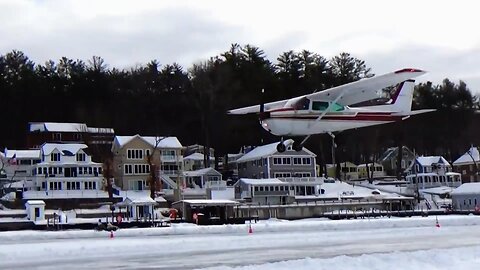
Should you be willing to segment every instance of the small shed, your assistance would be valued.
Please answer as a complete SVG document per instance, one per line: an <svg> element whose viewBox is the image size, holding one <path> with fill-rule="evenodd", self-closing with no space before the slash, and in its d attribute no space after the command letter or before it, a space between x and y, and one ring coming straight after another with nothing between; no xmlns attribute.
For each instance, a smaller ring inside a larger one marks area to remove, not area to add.
<svg viewBox="0 0 480 270"><path fill-rule="evenodd" d="M236 223L234 213L234 207L240 203L230 200L182 200L173 203L172 207L176 209L180 212L183 217L185 221L201 225L214 224L221 224Z"/></svg>
<svg viewBox="0 0 480 270"><path fill-rule="evenodd" d="M46 220L45 219L45 202L42 200L28 200L25 204L27 215L27 219L34 221Z"/></svg>
<svg viewBox="0 0 480 270"><path fill-rule="evenodd" d="M452 205L455 210L480 210L480 183L476 182L474 183L465 183L461 185L457 188L451 192L452 201Z"/></svg>
<svg viewBox="0 0 480 270"><path fill-rule="evenodd" d="M141 197L128 197L122 202L117 204L118 207L126 207L127 218L131 218L136 220L143 219L154 219L154 206L157 205L157 202L151 198L147 196L143 196Z"/></svg>

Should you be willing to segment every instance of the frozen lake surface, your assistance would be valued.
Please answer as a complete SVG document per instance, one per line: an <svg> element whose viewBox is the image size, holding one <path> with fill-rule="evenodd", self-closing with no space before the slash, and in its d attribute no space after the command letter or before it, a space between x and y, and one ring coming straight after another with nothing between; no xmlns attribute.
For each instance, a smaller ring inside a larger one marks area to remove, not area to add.
<svg viewBox="0 0 480 270"><path fill-rule="evenodd" d="M315 220L285 221L271 220L252 225L253 233L248 234L248 225L198 226L187 224L175 224L169 228L125 229L116 232L112 240L107 232L81 231L68 231L54 232L32 231L0 232L0 269L105 269L109 268L122 269L191 269L202 268L225 269L237 268L242 269L338 269L384 269L388 265L390 269L404 269L407 264L410 270L420 269L413 266L428 266L432 269L469 269L480 262L480 216L441 216L439 220L441 227L435 227L436 217L422 217L387 219L365 219L333 221L329 220Z"/></svg>

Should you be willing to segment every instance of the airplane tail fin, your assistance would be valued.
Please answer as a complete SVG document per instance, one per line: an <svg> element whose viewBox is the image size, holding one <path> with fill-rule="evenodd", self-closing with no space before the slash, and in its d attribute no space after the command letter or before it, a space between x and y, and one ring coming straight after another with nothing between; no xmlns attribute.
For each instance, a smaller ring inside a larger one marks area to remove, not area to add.
<svg viewBox="0 0 480 270"><path fill-rule="evenodd" d="M394 94L391 99L389 107L398 114L405 115L410 115L412 111L412 104L414 88L414 83L415 81L410 79L402 82L398 85L396 90Z"/></svg>

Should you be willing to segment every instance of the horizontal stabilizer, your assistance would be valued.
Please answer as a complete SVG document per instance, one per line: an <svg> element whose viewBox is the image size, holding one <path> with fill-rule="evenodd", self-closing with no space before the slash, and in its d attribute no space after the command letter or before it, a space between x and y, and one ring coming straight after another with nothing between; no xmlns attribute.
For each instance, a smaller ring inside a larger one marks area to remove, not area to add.
<svg viewBox="0 0 480 270"><path fill-rule="evenodd" d="M412 111L407 114L408 116L421 114L431 112L436 111L436 109L420 109L422 110L418 110ZM391 115L396 116L405 116L405 113L403 112L396 112L398 113L394 113Z"/></svg>
<svg viewBox="0 0 480 270"><path fill-rule="evenodd" d="M422 110L418 110L412 111L411 110L410 115L414 115L426 113L436 111L436 109L420 109Z"/></svg>

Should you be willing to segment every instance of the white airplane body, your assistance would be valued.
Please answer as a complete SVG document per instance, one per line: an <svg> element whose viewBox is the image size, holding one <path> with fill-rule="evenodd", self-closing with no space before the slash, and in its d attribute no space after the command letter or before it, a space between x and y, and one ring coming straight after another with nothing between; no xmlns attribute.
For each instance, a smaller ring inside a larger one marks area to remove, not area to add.
<svg viewBox="0 0 480 270"><path fill-rule="evenodd" d="M264 129L277 136L308 136L296 149L299 149L310 135L322 133L329 133L358 128L389 123L405 119L412 115L433 111L434 110L424 110L412 111L411 106L413 97L414 85L412 78L425 74L421 69L403 69L391 73L364 79L322 91L290 99L242 108L228 111L232 114L259 113L260 123ZM382 88L398 84L397 89L389 102L384 105L357 107L348 107L350 105L374 99L379 97L379 92Z"/></svg>

